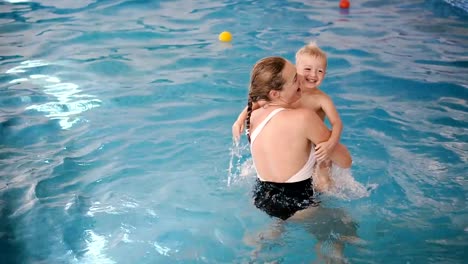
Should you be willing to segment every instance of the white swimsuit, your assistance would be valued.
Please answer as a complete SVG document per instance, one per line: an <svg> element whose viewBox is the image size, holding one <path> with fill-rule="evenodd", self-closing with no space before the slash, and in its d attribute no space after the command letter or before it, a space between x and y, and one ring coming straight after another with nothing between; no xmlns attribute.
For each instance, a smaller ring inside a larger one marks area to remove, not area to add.
<svg viewBox="0 0 468 264"><path fill-rule="evenodd" d="M314 148L312 148L308 159L304 166L295 174L286 181L286 183L292 183L302 181L311 178L313 172L313 168L316 162L315 157L315 152ZM283 108L278 108L271 112L253 132L251 136L251 142L250 146L252 152L252 147L256 138L260 133L268 122L278 113L283 110L286 110ZM257 175L260 181L265 181L260 175L256 169ZM255 167L255 161L254 164Z"/></svg>

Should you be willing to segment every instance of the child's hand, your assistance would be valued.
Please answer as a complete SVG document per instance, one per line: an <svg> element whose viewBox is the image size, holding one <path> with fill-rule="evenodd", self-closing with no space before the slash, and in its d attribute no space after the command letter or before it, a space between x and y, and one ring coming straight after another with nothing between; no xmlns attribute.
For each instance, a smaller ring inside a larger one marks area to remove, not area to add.
<svg viewBox="0 0 468 264"><path fill-rule="evenodd" d="M236 121L232 127L232 135L236 142L238 142L242 133L243 133L244 127L244 122L239 122L237 119Z"/></svg>
<svg viewBox="0 0 468 264"><path fill-rule="evenodd" d="M315 151L316 158L319 163L323 161L328 160L330 156L334 149L335 145L330 143L329 141L325 141L327 142L323 142L316 145L315 149L316 153Z"/></svg>

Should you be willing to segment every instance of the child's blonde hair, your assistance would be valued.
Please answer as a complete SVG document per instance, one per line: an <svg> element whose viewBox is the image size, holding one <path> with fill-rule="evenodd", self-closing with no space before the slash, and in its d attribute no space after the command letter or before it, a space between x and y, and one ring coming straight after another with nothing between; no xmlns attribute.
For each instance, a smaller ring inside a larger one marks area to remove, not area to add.
<svg viewBox="0 0 468 264"><path fill-rule="evenodd" d="M296 61L296 65L298 60L301 55L307 55L323 59L325 62L325 66L327 66L327 57L325 52L319 48L315 41L313 41L299 49L296 53L295 57Z"/></svg>

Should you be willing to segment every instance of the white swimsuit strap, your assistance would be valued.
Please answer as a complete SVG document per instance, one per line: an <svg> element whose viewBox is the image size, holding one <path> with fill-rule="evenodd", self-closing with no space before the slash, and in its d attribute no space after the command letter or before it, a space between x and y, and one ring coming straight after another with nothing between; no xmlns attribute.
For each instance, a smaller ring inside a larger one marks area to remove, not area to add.
<svg viewBox="0 0 468 264"><path fill-rule="evenodd" d="M286 109L282 108L279 108L274 110L260 123L260 125L252 132L251 137L251 144L252 146L256 138L263 129L268 122L279 112Z"/></svg>
<svg viewBox="0 0 468 264"><path fill-rule="evenodd" d="M307 161L301 169L287 180L286 183L290 183L302 181L311 178L313 173L314 167L316 163L315 154L315 150L313 146L312 145L308 160Z"/></svg>

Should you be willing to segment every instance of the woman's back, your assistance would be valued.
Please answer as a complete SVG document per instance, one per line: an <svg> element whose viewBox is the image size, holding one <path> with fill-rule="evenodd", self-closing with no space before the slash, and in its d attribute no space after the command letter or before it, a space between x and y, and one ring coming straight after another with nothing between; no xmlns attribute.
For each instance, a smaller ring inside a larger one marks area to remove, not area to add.
<svg viewBox="0 0 468 264"><path fill-rule="evenodd" d="M252 138L253 142L251 146L253 158L257 172L262 180L274 182L285 182L302 169L309 159L310 155L313 150L311 142L306 137L305 128L301 113L303 111L296 109L292 109L284 110L279 112L269 120L263 128L259 126L268 116L272 112L279 107L271 106L265 109L261 108L253 112L251 118L251 127L252 135L259 134ZM309 178L312 174L312 170L310 170ZM257 132L257 128L262 130Z"/></svg>

